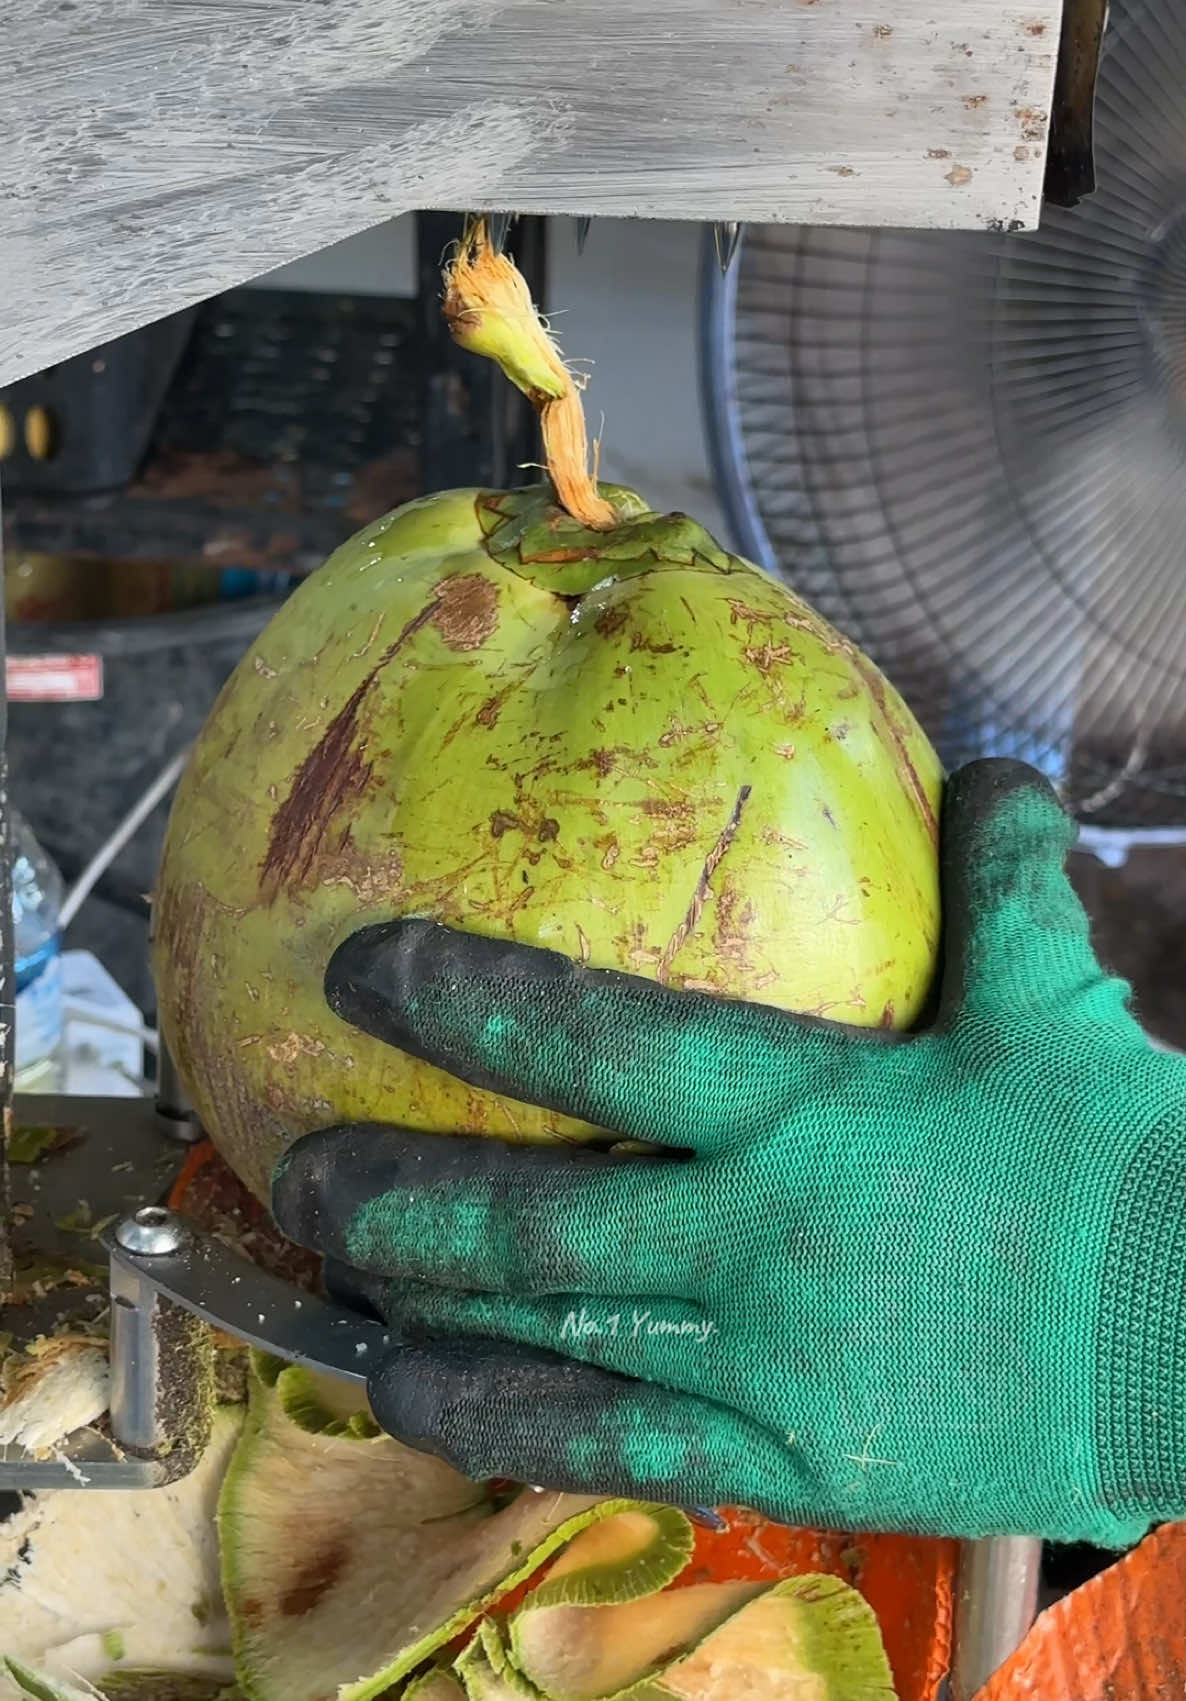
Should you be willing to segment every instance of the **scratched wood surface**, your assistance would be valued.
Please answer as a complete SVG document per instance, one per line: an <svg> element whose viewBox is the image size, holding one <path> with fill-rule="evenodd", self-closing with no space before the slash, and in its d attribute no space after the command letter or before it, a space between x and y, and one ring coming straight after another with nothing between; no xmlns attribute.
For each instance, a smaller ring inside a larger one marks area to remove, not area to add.
<svg viewBox="0 0 1186 1701"><path fill-rule="evenodd" d="M1061 10L1060 0L0 0L0 383L5 383L407 210L464 207L579 214L953 227L1036 223Z"/></svg>

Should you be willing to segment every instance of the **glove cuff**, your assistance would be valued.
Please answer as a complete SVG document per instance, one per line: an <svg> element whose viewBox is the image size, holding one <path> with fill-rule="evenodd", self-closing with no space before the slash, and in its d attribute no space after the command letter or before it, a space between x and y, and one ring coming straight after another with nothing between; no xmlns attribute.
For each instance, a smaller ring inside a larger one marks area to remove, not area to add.
<svg viewBox="0 0 1186 1701"><path fill-rule="evenodd" d="M1097 1439L1103 1497L1115 1515L1145 1524L1164 1518L1171 1506L1186 1516L1186 1105L1177 1105L1131 1154L1118 1190L1103 1272L1097 1375Z"/></svg>

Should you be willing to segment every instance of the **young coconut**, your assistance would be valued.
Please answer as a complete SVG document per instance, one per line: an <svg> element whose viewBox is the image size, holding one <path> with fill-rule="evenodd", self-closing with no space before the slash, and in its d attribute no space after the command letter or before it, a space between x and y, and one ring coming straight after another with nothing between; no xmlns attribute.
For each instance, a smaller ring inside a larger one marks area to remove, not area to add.
<svg viewBox="0 0 1186 1701"><path fill-rule="evenodd" d="M265 1202L276 1157L300 1132L354 1120L536 1140L603 1138L602 1131L475 1089L348 1026L326 1007L322 977L334 950L353 929L408 914L560 951L579 961L859 1024L903 1028L916 1020L932 989L939 930L937 839L941 765L910 711L868 658L775 578L728 552L687 515L653 513L637 493L593 483L578 392L510 260L494 253L479 221L448 269L445 310L457 341L496 360L540 408L550 483L517 491L453 490L411 502L358 532L294 592L243 658L208 717L173 803L154 902L154 958L162 1029L204 1125L231 1165Z"/></svg>

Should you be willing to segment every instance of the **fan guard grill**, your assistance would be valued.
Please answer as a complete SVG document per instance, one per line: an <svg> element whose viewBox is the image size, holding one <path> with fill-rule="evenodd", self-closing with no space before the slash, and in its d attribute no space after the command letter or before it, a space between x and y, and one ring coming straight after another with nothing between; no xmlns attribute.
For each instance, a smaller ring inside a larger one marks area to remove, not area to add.
<svg viewBox="0 0 1186 1701"><path fill-rule="evenodd" d="M1082 822L1103 828L1154 829L1186 825L1186 95L1186 11L1173 0L1132 0L1112 7L1096 100L1097 192L1073 210L1047 209L1037 233L868 232L816 227L750 227L726 279L706 256L704 362L710 431L723 499L740 548L789 582L873 655L911 704L950 768L982 754L1014 754L1045 770Z"/></svg>

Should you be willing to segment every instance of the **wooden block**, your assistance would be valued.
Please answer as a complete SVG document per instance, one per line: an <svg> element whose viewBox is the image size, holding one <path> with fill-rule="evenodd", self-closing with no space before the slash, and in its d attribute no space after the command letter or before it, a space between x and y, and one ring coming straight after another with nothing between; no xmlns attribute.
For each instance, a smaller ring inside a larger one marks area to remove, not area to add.
<svg viewBox="0 0 1186 1701"><path fill-rule="evenodd" d="M966 228L1037 223L1061 12L1061 0L38 0L0 0L4 74L0 122L5 191L0 197L0 383L8 382L408 210L473 207L548 213Z"/></svg>

